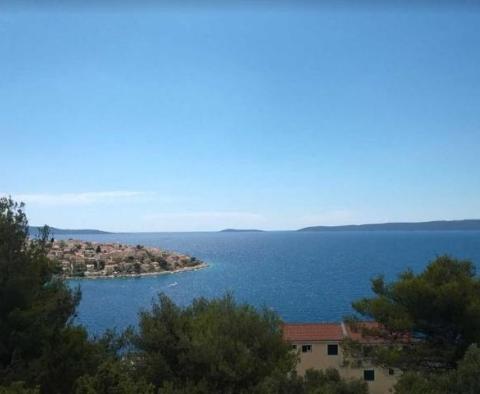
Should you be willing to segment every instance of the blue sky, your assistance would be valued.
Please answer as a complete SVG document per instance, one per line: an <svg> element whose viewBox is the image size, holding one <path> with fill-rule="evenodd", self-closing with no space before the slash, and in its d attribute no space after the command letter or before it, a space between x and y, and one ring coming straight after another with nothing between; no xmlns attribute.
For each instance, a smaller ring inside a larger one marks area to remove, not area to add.
<svg viewBox="0 0 480 394"><path fill-rule="evenodd" d="M97 228L116 231L170 231L217 230L227 227L293 229L309 225L472 218L480 218L480 13L478 9L389 8L379 9L354 8L298 7L285 3L278 7L173 8L132 8L10 9L0 13L0 192L26 202L31 224L47 224L65 228Z"/></svg>

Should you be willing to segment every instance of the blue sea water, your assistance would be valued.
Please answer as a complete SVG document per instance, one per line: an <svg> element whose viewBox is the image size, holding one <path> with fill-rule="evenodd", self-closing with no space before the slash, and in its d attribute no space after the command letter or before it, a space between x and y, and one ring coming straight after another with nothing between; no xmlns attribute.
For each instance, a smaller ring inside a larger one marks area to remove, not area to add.
<svg viewBox="0 0 480 394"><path fill-rule="evenodd" d="M410 268L417 272L422 270L436 256L446 254L480 263L480 232L261 232L215 233L211 232L185 233L146 233L63 236L58 238L78 238L100 242L118 242L151 246L187 253L206 261L210 266L204 270L167 275L131 278L71 280L70 286L81 286L82 299L77 320L88 328L92 334L98 334L108 328L122 329L136 324L138 311L149 307L159 292L164 292L180 305L187 305L194 297L217 297L230 290L237 299L260 307L265 306L274 310L287 322L335 321L352 312L351 302L361 297L370 295L370 279L376 274L384 274L387 279L394 279L398 273Z"/></svg>

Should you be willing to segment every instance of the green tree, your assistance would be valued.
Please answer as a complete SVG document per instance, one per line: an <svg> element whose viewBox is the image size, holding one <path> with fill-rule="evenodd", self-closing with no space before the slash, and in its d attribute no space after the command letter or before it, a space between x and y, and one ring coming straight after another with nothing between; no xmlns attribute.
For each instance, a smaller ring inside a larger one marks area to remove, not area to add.
<svg viewBox="0 0 480 394"><path fill-rule="evenodd" d="M341 378L338 370L331 368L323 370L308 369L303 377L297 375L293 373L286 375L274 376L267 380L259 387L255 393L262 394L368 394L368 386L365 381L357 379L346 380Z"/></svg>
<svg viewBox="0 0 480 394"><path fill-rule="evenodd" d="M479 373L480 367L480 349L475 345L471 345L465 354L464 358L459 361L457 369L443 374L408 372L398 382L395 387L395 394L476 394L480 392L480 377Z"/></svg>
<svg viewBox="0 0 480 394"><path fill-rule="evenodd" d="M459 360L463 357L470 344L480 342L480 281L476 274L474 265L468 261L462 261L446 256L440 256L428 265L423 272L416 274L409 270L401 274L397 281L387 284L381 276L372 280L372 287L375 297L365 298L354 303L353 307L362 317L374 320L381 324L380 328L366 333L381 337L388 346L376 346L371 355L378 363L399 368L403 370L440 371L455 369ZM410 339L409 343L405 343L406 338Z"/></svg>
<svg viewBox="0 0 480 394"><path fill-rule="evenodd" d="M134 380L129 366L120 360L110 359L101 363L94 375L85 375L78 379L75 385L75 394L154 394L154 389L153 385L147 383L143 380Z"/></svg>
<svg viewBox="0 0 480 394"><path fill-rule="evenodd" d="M366 382L361 380L349 380L349 381L341 379L338 370L330 368L323 371L315 370L307 370L304 379L305 394L368 394L368 387Z"/></svg>
<svg viewBox="0 0 480 394"><path fill-rule="evenodd" d="M135 375L154 385L160 394L208 394L212 393L259 394L368 394L368 388L365 382L358 380L344 381L336 370L317 371L309 370L303 378L295 373L297 356L282 338L281 322L276 314L269 310L258 311L251 306L236 303L230 294L219 299L207 300L202 298L194 300L191 306L183 308L177 306L166 296L161 294L150 310L141 312L139 330L130 337L135 350L128 355L131 365L135 365Z"/></svg>
<svg viewBox="0 0 480 394"><path fill-rule="evenodd" d="M0 394L39 394L40 392L38 388L27 388L23 382L15 382L8 386L0 386Z"/></svg>
<svg viewBox="0 0 480 394"><path fill-rule="evenodd" d="M480 350L476 344L469 347L464 357L459 363L457 370L452 375L453 385L456 389L455 393L462 394L475 394L480 392Z"/></svg>
<svg viewBox="0 0 480 394"><path fill-rule="evenodd" d="M166 295L160 295L157 303L154 303L151 311L145 311L140 314L139 332L132 338L137 351L132 354L141 376L163 390L180 390L188 386L197 388L198 392L219 393L249 393L273 373L286 374L294 370L295 359L290 351L290 347L282 340L281 326L278 317L270 311L266 310L259 312L250 306L237 304L230 295L215 300L197 299L189 307L183 308L177 307Z"/></svg>
<svg viewBox="0 0 480 394"><path fill-rule="evenodd" d="M30 240L28 236L28 225L22 204L18 204L8 198L0 198L0 384L11 389L14 382L23 381L27 388L39 387L42 393L70 393L76 379L88 371L94 370L105 352L105 346L88 340L87 332L82 328L72 325L72 319L75 315L76 307L80 299L80 292L68 288L58 275L59 269L58 265L47 258L48 243L48 228L44 228L38 238Z"/></svg>

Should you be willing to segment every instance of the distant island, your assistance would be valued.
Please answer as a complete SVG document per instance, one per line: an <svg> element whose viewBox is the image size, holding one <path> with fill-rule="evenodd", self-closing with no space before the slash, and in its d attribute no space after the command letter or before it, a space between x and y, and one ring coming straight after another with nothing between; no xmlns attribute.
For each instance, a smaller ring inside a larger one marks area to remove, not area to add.
<svg viewBox="0 0 480 394"><path fill-rule="evenodd" d="M139 245L134 246L118 243L97 243L70 239L68 240L54 240L50 245L48 257L53 260L58 262L61 268L63 276L67 278L81 278L85 277L96 278L152 275L181 272L204 268L208 265L192 256Z"/></svg>
<svg viewBox="0 0 480 394"><path fill-rule="evenodd" d="M75 235L76 234L110 234L110 232L103 231L94 229L62 229L51 227L49 227L50 232L52 235L69 234ZM42 227L43 226L29 226L28 230L30 235L36 235L38 232Z"/></svg>
<svg viewBox="0 0 480 394"><path fill-rule="evenodd" d="M264 230L254 229L237 229L227 228L229 229L224 229L219 232L264 232Z"/></svg>
<svg viewBox="0 0 480 394"><path fill-rule="evenodd" d="M447 220L439 221L417 222L397 222L372 224L352 225L330 226L316 226L303 228L296 231L312 232L317 231L399 231L480 231L480 220L476 219L468 219L466 220Z"/></svg>

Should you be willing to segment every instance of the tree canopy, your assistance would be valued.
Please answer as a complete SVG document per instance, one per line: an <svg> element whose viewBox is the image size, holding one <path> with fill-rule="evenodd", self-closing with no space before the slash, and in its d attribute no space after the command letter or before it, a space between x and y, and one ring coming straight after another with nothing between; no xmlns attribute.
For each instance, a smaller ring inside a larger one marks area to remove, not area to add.
<svg viewBox="0 0 480 394"><path fill-rule="evenodd" d="M480 282L472 262L459 260L446 256L440 256L430 263L423 272L416 274L410 270L400 274L398 280L387 284L382 276L371 280L374 297L361 299L353 304L354 309L364 318L375 320L382 326L374 334L383 338L386 344L392 344L388 351L383 347L376 353L377 361L406 370L412 369L429 371L454 369L470 345L480 341ZM396 346L401 338L404 346ZM409 343L404 342L408 337Z"/></svg>
<svg viewBox="0 0 480 394"><path fill-rule="evenodd" d="M58 276L58 266L46 257L46 250L48 246L48 231L46 227L37 239L28 239L28 224L22 204L17 203L8 198L0 198L0 384L12 390L34 389L38 387L42 393L70 393L77 378L94 369L108 353L106 344L89 340L86 330L71 323L81 296L79 290L70 290Z"/></svg>
<svg viewBox="0 0 480 394"><path fill-rule="evenodd" d="M457 368L442 374L428 374L410 371L405 374L399 381L395 387L395 394L476 394L480 392L480 349L475 345L471 345L465 354L464 358L459 361Z"/></svg>
<svg viewBox="0 0 480 394"><path fill-rule="evenodd" d="M295 359L288 345L283 341L279 319L273 312L266 310L258 312L251 306L237 304L231 295L212 300L200 299L194 300L191 306L179 309L166 295L161 295L150 311L140 313L139 333L132 338L136 351L133 355L138 365L138 372L144 375L159 388L166 382L175 387L184 387L189 384L202 387L201 392L218 393L246 393L251 392L268 377L277 373L286 374L294 369Z"/></svg>
<svg viewBox="0 0 480 394"><path fill-rule="evenodd" d="M395 388L395 393L404 394L475 393L480 392L480 381L474 372L480 367L480 352L476 346L480 341L480 279L476 274L475 266L472 262L453 258L449 256L439 256L426 267L424 271L416 274L410 270L403 272L395 282L387 283L381 275L372 280L373 297L362 299L352 304L362 319L374 320L379 323L376 327L362 330L364 335L374 336L378 342L377 346L368 347L368 356L373 362L386 367L395 367L404 371ZM365 353L365 346L351 341L344 346L348 353L355 356L359 351ZM351 324L358 327L358 315L352 319Z"/></svg>

